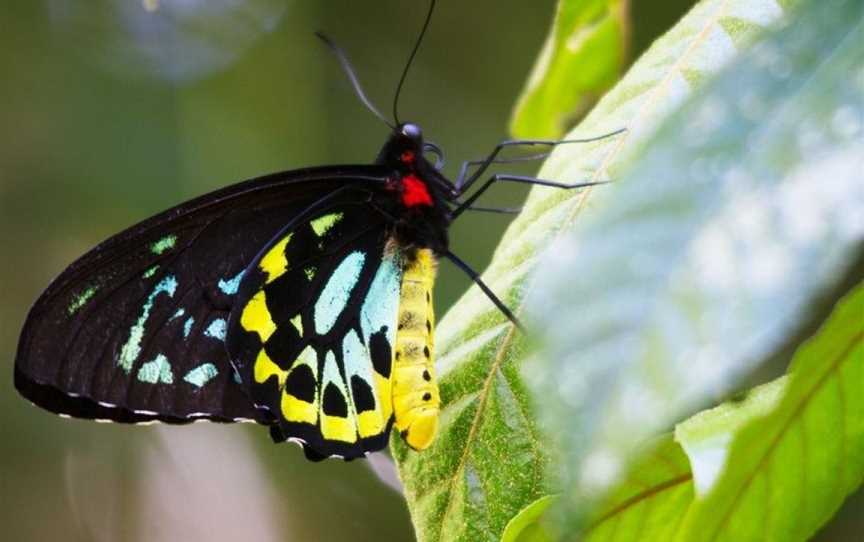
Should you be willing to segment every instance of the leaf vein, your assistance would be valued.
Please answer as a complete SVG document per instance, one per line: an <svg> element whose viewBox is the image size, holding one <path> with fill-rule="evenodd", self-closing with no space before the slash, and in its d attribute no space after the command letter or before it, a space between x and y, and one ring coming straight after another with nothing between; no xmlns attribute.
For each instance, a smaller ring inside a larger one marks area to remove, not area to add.
<svg viewBox="0 0 864 542"><path fill-rule="evenodd" d="M623 512L647 499L659 494L667 490L675 488L681 484L686 483L692 480L692 474L688 472L651 487L627 499L601 516L586 528L585 533L586 534L597 528L605 522L618 516Z"/></svg>
<svg viewBox="0 0 864 542"><path fill-rule="evenodd" d="M460 475L464 470L468 455L470 451L470 445L474 438L480 424L488 394L494 376L501 364L505 351L512 341L516 330L511 322L509 328L497 352L488 374L479 393L477 410L473 419L457 466L449 480L445 479L449 484L447 505L441 517L442 526L452 512L454 503L453 494Z"/></svg>

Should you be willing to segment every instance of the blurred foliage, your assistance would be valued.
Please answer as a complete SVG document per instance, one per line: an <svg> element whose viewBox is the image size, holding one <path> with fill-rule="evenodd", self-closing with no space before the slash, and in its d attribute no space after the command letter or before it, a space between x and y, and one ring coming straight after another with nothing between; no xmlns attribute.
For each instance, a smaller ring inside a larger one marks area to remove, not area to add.
<svg viewBox="0 0 864 542"><path fill-rule="evenodd" d="M627 11L628 0L563 0L558 3L555 21L511 118L510 131L515 138L540 138L559 139L574 121L583 116L596 101L619 77L625 62L630 21Z"/></svg>
<svg viewBox="0 0 864 542"><path fill-rule="evenodd" d="M183 0L144 0L140 2L119 2L115 0L90 0L86 2L71 2L67 0L44 0L48 16L59 39L76 43L77 52L99 67L128 80L152 79L181 83L191 83L226 69L263 36L273 31L280 25L290 3L279 0Z"/></svg>
<svg viewBox="0 0 864 542"><path fill-rule="evenodd" d="M583 218L575 234L561 237L541 266L529 305L547 346L542 358L549 363L530 365L544 420L568 455L561 469L574 510L609 486L635 442L733 389L742 374L773 353L809 317L814 299L840 281L860 249L862 233L858 218L864 199L858 178L862 148L860 118L864 113L857 82L848 78L862 65L856 51L859 5L802 9L793 22L753 45L752 38L770 20L758 2L704 2L647 53L594 112L600 119L625 117L630 132L604 156L601 170L613 167L621 181L591 200L598 212ZM565 179L582 170L586 154L562 148L540 174ZM585 261L592 263L573 281L573 268ZM721 62L728 65L714 80L710 77ZM666 120L657 130L650 124Z"/></svg>

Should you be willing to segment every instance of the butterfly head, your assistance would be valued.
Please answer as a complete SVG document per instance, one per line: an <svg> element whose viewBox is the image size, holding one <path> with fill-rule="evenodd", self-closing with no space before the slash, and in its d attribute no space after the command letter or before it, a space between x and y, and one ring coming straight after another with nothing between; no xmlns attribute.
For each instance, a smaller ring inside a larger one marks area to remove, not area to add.
<svg viewBox="0 0 864 542"><path fill-rule="evenodd" d="M388 166L404 174L415 171L419 168L423 169L423 158L424 140L422 130L418 125L411 123L405 123L396 126L378 156L377 163Z"/></svg>
<svg viewBox="0 0 864 542"><path fill-rule="evenodd" d="M396 177L400 179L400 190L404 194L403 203L406 207L428 206L434 206L434 200L449 200L458 196L453 185L441 172L444 162L443 152L436 144L425 141L420 127L412 122L397 125L378 157L378 163L391 167L397 173ZM427 157L427 153L434 154L436 158L433 164Z"/></svg>
<svg viewBox="0 0 864 542"><path fill-rule="evenodd" d="M403 139L403 144L405 149L400 156L400 160L404 162L410 162L412 158L418 154L433 153L436 157L434 168L437 172L443 168L444 162L444 155L442 149L434 143L430 142L424 140L421 128L417 124L411 123L405 123L397 127L400 138ZM406 156L405 152L409 153Z"/></svg>
<svg viewBox="0 0 864 542"><path fill-rule="evenodd" d="M416 169L418 162L422 160L424 145L424 138L421 128L415 123L403 123L395 127L387 143L379 156L379 161L392 166L402 171L410 171Z"/></svg>
<svg viewBox="0 0 864 542"><path fill-rule="evenodd" d="M435 187L436 191L441 191L444 198L448 199L453 189L452 185L441 173L444 163L444 154L441 148L434 143L426 141L420 126L414 123L407 122L397 125L394 129L389 139L379 154L376 162L392 167L403 175L416 174ZM434 163L427 158L430 154L435 156Z"/></svg>

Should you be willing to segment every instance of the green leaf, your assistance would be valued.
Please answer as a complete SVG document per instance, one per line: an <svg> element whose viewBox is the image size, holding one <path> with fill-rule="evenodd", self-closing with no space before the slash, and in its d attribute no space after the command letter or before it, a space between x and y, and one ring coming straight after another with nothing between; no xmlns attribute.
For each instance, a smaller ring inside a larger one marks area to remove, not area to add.
<svg viewBox="0 0 864 542"><path fill-rule="evenodd" d="M807 2L794 9L791 21L773 29L743 55L734 49L780 8L772 1L708 1L700 3L679 25L657 43L589 117L579 134L603 132L613 121L631 129L626 137L587 148L560 148L543 167L541 177L572 180L592 170L594 180L610 169L617 182L592 191L592 212L582 216L575 231L560 237L548 250L530 287L529 311L544 347L536 362L523 368L537 400L540 417L566 456L559 470L571 519L579 526L586 505L617 480L635 444L695 408L728 392L739 376L773 353L803 322L816 296L836 285L859 251L864 233L860 210L864 205L861 171L864 73L862 2ZM516 245L521 237L549 243L535 228L567 227L585 204L584 198L538 190L532 193L527 214L534 224L517 223L504 241ZM714 78L705 77L726 59L726 68Z"/></svg>
<svg viewBox="0 0 864 542"><path fill-rule="evenodd" d="M559 0L554 24L516 106L509 129L515 138L559 138L573 120L584 114L588 109L618 78L624 66L629 22L626 15L626 0Z"/></svg>
<svg viewBox="0 0 864 542"><path fill-rule="evenodd" d="M806 540L837 510L845 497L861 485L864 475L864 396L860 387L864 381L864 287L863 283L840 302L816 336L799 348L792 361L788 383L779 382L769 385L782 393L766 402L778 404L763 416L755 416L742 428L730 434L718 429L717 419L730 416L728 405L705 414L712 419L694 419L679 427L676 436L688 450L693 466L698 497L686 516L678 541L726 540ZM714 451L706 455L703 450L714 447ZM694 456L691 447L702 451Z"/></svg>
<svg viewBox="0 0 864 542"><path fill-rule="evenodd" d="M692 475L689 462L680 445L674 441L670 433L659 438L648 446L629 467L625 476L595 510L578 539L588 542L672 540L675 535L694 496ZM543 497L528 506L512 520L505 531L502 542L515 542L542 541L574 538L565 536L556 530L551 505L560 499L559 495ZM529 538L537 533L546 538Z"/></svg>
<svg viewBox="0 0 864 542"><path fill-rule="evenodd" d="M545 513L558 497L553 495L547 495L531 503L510 520L504 531L501 542L552 542L554 538L542 521Z"/></svg>
<svg viewBox="0 0 864 542"><path fill-rule="evenodd" d="M419 541L499 540L510 520L532 502L557 490L548 478L551 449L545 430L572 446L563 479L572 481L587 448L580 439L594 437L598 428L608 427L602 435L632 441L601 415L590 425L585 425L599 410L592 404L582 413L579 393L582 347L544 362L527 364L527 342L476 287L472 287L442 320L436 334L442 406L440 435L433 447L422 453L410 451L396 437L391 443ZM745 50L762 28L783 15L774 2L741 0L711 0L701 3L639 61L621 83L606 96L578 130L578 136L591 136L627 126L628 135L558 150L544 166L543 176L568 181L604 177L611 168L617 178L634 150L695 90L704 88L711 75L736 59L739 48ZM627 304L634 287L621 287L615 272L620 268L638 269L646 245L624 240L621 229L642 234L656 232L657 228L642 231L643 222L629 222L618 211L615 217L618 232L607 239L606 247L616 254L612 263L602 250L563 272L545 264L532 289L548 280L566 290L548 309L550 330L567 323L568 332L578 336L585 317L595 311L600 320L606 316L598 308L641 307L648 315L656 307L640 294ZM524 211L509 228L483 278L503 300L520 313L529 273L537 266L536 254L572 225L583 209L588 192L533 189ZM678 172L697 173L692 153L685 163L680 156L671 171L653 162L644 181L652 183L650 191L630 180L592 192L596 195L645 193L659 198L670 191L664 180ZM833 256L814 265L814 277L826 284L825 269L846 259L846 238L838 238ZM538 421L527 387L543 390L536 403L545 415ZM681 146L681 138L670 136L671 127L660 139L665 145ZM835 187L849 178L820 178L820 187ZM848 150L847 143L832 136L832 151ZM609 386L587 378L585 387L609 390ZM669 218L672 233L689 226ZM662 200L657 205L666 212L678 202ZM621 365L616 356L609 365L613 374ZM854 204L856 195L837 207L842 210ZM601 367L610 360L600 356L592 366ZM831 127L831 122L816 127L816 134ZM585 297L574 302L571 292L577 291ZM827 232L832 232L833 217L827 217ZM678 380L672 378L669 388L675 392ZM822 42L813 49L825 53ZM826 162L835 173L836 163ZM594 457L603 465L603 454ZM723 21L747 21L731 25Z"/></svg>
<svg viewBox="0 0 864 542"><path fill-rule="evenodd" d="M778 405L785 391L789 379L784 376L772 382L749 390L743 399L726 402L719 406L699 413L682 423L677 425L675 431L676 441L682 445L690 462L693 472L696 489L700 494L706 493L722 473L729 447L736 434L752 420L769 415Z"/></svg>
<svg viewBox="0 0 864 542"><path fill-rule="evenodd" d="M588 542L616 541L621 542L631 541L671 540L679 526L686 510L693 498L693 481L688 461L679 444L674 441L671 435L665 435L638 457L629 468L627 473L612 492L603 500L587 523L582 539Z"/></svg>
<svg viewBox="0 0 864 542"><path fill-rule="evenodd" d="M644 453L637 453L625 476L595 510L580 538L591 542L626 541L783 540L804 540L836 510L843 498L861 484L864 473L864 398L859 389L864 379L864 282L839 302L818 333L796 351L788 375L753 389L742 398L699 413L675 427L675 441L668 434ZM816 444L807 455L803 444Z"/></svg>
<svg viewBox="0 0 864 542"><path fill-rule="evenodd" d="M521 373L526 351L524 337L507 322L477 287L470 289L441 322L436 333L442 401L441 434L432 448L422 453L411 452L396 438L392 445L418 538L425 541L472 540L498 540L510 519L531 502L552 492L545 473L549 460L549 447L540 434ZM601 116L592 115L587 136L628 125L631 129L654 120L657 112L653 104L668 104L657 96L666 96L665 88L691 60L717 56L700 53L700 29L717 24L701 10L687 18L686 28L659 42L655 53L633 70L642 94L634 95L632 79L600 105ZM519 310L527 274L533 269L537 252L549 242L561 226L572 222L583 197L569 192L534 190L525 209L510 227L483 278L508 304ZM615 158L620 150L619 140L608 140L578 147L578 153L592 171L605 158ZM653 80L654 92L643 84L649 77ZM645 106L636 105L646 99Z"/></svg>

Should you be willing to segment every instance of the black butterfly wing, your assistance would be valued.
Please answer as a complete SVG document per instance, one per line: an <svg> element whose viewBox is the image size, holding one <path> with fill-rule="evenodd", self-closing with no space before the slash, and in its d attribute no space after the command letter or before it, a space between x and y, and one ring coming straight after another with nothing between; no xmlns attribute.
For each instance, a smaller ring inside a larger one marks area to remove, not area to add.
<svg viewBox="0 0 864 542"><path fill-rule="evenodd" d="M270 414L255 408L230 364L224 344L227 321L243 272L265 244L292 219L317 204L346 194L362 185L383 180L386 173L376 166L323 167L282 173L240 183L187 202L132 227L94 248L64 271L41 296L30 311L20 338L15 367L15 386L27 398L46 409L71 416L127 422L162 421L180 423L202 418L218 421L254 420L270 424Z"/></svg>
<svg viewBox="0 0 864 542"><path fill-rule="evenodd" d="M277 235L250 266L242 282L229 323L227 347L243 381L248 383L254 404L269 411L276 421L270 430L275 440L299 440L310 460L333 456L351 459L385 447L392 422L391 370L402 270L399 252L390 242L385 217L361 202L331 207Z"/></svg>

